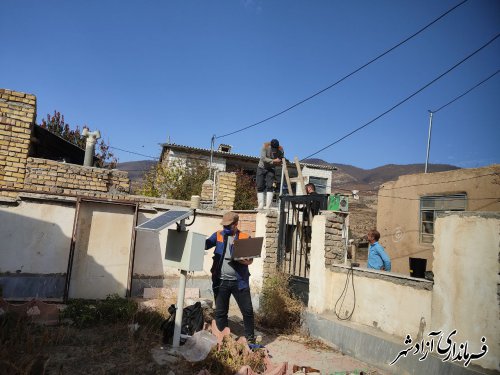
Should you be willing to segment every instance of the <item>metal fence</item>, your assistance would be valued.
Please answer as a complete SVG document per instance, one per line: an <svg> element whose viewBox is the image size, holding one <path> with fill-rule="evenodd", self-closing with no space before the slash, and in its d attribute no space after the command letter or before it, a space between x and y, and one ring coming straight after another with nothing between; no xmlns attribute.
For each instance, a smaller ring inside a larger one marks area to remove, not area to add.
<svg viewBox="0 0 500 375"><path fill-rule="evenodd" d="M320 210L325 210L327 206L328 195L316 194L296 196L280 196L280 211L278 241L278 269L285 273L298 278L308 279L310 266L310 252L312 233L312 218L319 213Z"/></svg>

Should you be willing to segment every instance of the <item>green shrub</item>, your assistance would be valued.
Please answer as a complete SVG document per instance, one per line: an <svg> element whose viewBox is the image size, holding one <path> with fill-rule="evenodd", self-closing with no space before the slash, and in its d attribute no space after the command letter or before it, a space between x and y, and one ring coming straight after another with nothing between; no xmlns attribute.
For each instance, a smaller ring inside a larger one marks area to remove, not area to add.
<svg viewBox="0 0 500 375"><path fill-rule="evenodd" d="M101 323L106 323L127 322L132 320L139 307L136 302L122 298L115 294L109 296L104 300L96 301L92 300L76 299L69 301L66 308L63 312L61 317L72 320L74 325L81 328L92 326Z"/></svg>

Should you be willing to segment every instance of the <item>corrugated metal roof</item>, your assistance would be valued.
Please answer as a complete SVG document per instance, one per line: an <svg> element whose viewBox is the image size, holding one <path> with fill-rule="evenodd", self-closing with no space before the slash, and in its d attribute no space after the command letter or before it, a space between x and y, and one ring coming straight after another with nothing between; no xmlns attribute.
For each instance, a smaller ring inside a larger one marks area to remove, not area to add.
<svg viewBox="0 0 500 375"><path fill-rule="evenodd" d="M175 150L180 150L192 152L196 152L210 155L211 150L209 149L195 147L182 145L173 143L164 143L160 145L164 148L169 148ZM214 149L212 155L226 158L241 159L245 159L249 161L254 161L258 164L259 157L231 152L225 152ZM305 166L311 168L327 170L337 170L337 168L333 166L308 163L300 162L300 166ZM294 163L288 163L293 166L294 166Z"/></svg>

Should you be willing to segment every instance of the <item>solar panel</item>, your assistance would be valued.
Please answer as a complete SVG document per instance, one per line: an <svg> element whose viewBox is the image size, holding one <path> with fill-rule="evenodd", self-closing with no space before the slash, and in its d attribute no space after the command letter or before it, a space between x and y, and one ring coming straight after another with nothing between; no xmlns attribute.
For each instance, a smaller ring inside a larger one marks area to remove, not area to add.
<svg viewBox="0 0 500 375"><path fill-rule="evenodd" d="M176 222L187 218L192 215L193 215L193 211L176 211L170 210L154 218L143 223L138 226L136 226L136 230L147 231L153 231L157 232L160 231L164 228L169 226Z"/></svg>

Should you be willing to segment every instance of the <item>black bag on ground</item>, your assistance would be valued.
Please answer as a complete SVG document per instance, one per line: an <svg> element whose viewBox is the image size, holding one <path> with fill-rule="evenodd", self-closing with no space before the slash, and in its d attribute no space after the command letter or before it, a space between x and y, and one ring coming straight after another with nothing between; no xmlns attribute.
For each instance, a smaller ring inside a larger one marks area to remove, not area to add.
<svg viewBox="0 0 500 375"><path fill-rule="evenodd" d="M204 323L203 310L200 302L197 302L193 305L188 306L183 309L183 315L181 327L181 334L192 336L196 332L202 330ZM172 345L175 327L176 306L173 304L167 309L171 316L162 323L161 327L163 334L163 343Z"/></svg>

